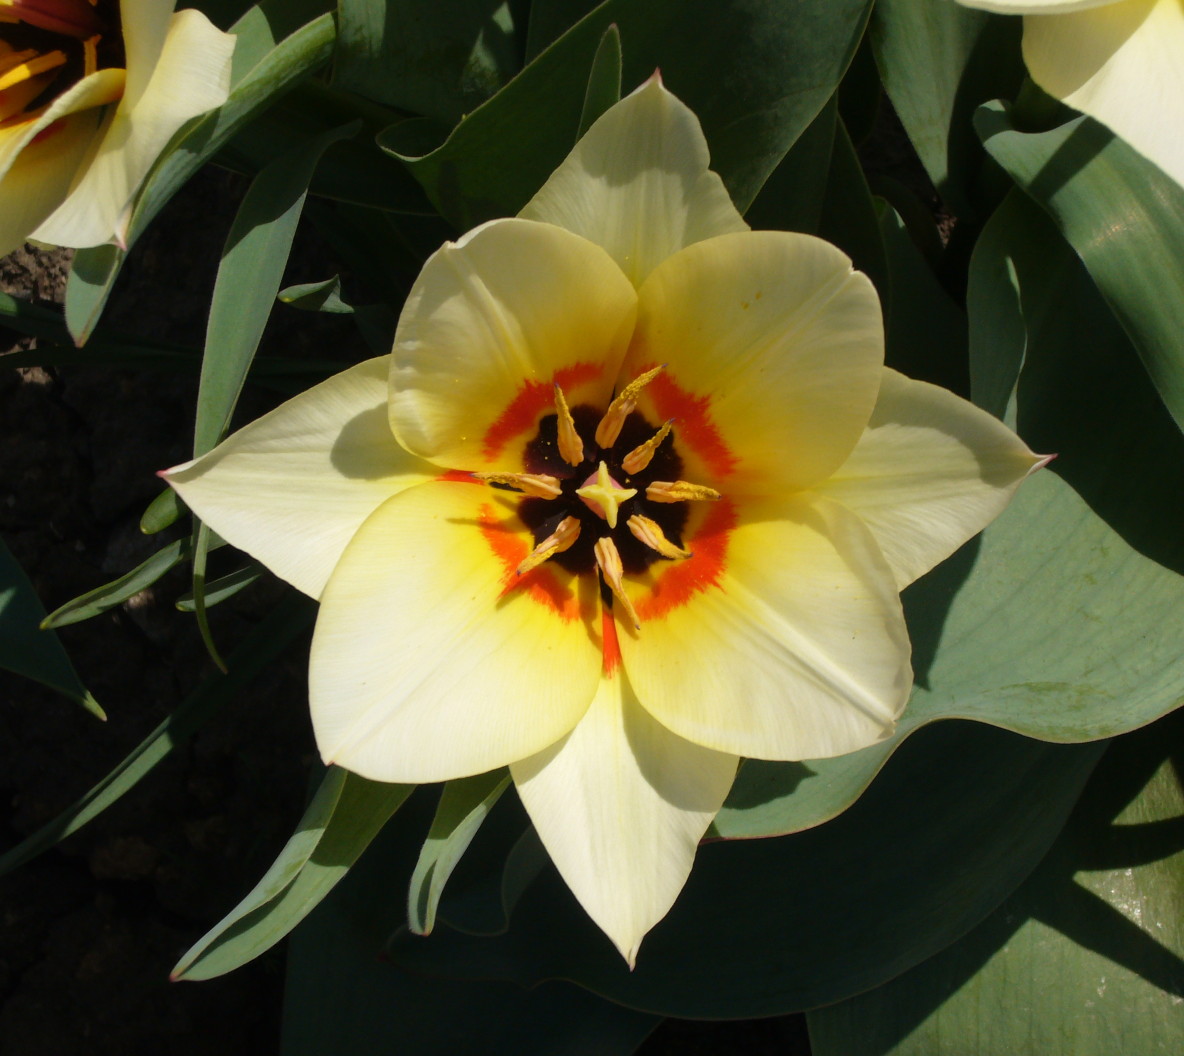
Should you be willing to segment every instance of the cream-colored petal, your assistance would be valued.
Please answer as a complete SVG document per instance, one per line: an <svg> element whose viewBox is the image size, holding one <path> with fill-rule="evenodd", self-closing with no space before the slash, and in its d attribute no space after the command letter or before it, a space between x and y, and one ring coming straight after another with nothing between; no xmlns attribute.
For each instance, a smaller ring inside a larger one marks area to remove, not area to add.
<svg viewBox="0 0 1184 1056"><path fill-rule="evenodd" d="M554 383L560 384L570 405L590 404L602 410L607 404L635 318L636 292L602 248L558 227L519 219L495 220L442 247L425 264L404 307L396 332L391 377L391 423L396 436L408 449L438 464L470 470L521 472L524 443L535 434L540 418L555 412Z"/></svg>
<svg viewBox="0 0 1184 1056"><path fill-rule="evenodd" d="M130 45L137 37L131 11L161 7L146 0L124 0L125 40L129 45L127 83L128 89L92 161L80 175L63 204L34 232L37 239L59 245L82 247L123 239L130 205L146 175L175 133L189 120L222 104L228 96L235 37L215 28L202 13L189 9L173 14L156 62L147 68L147 59L155 49L155 36L133 52Z"/></svg>
<svg viewBox="0 0 1184 1056"><path fill-rule="evenodd" d="M1066 13L1115 3L1117 0L956 0L964 6L1005 14L1017 14Z"/></svg>
<svg viewBox="0 0 1184 1056"><path fill-rule="evenodd" d="M604 113L581 139L571 153L521 212L520 216L559 225L604 247L638 288L659 262L688 245L720 234L748 230L717 173L709 171L709 150L696 115L664 87L656 74L637 90Z"/></svg>
<svg viewBox="0 0 1184 1056"><path fill-rule="evenodd" d="M599 679L600 651L591 631L598 606L594 579L577 579L550 562L518 578L514 569L528 551L530 538L514 512L516 504L497 492L477 484L433 482L402 492L380 507L362 526L342 556L325 589L312 646L308 687L314 731L323 758L374 780L405 783L434 782L481 773L537 753L569 733L588 709Z"/></svg>
<svg viewBox="0 0 1184 1056"><path fill-rule="evenodd" d="M783 494L825 478L846 460L867 422L875 402L884 355L881 310L874 287L864 274L852 271L850 259L825 241L802 234L764 231L719 236L686 248L659 265L641 290L637 327L622 373L631 378L660 363L666 367L640 394L639 406L653 424L673 419L675 443L686 464L683 478L726 493Z"/></svg>
<svg viewBox="0 0 1184 1056"><path fill-rule="evenodd" d="M367 517L396 492L439 476L439 470L402 450L390 432L386 408L389 357L379 357L357 365L309 389L235 433L203 457L166 471L163 475L199 517L227 541L254 556L281 577L312 597L319 597L342 552Z"/></svg>
<svg viewBox="0 0 1184 1056"><path fill-rule="evenodd" d="M126 66L128 70L128 101L133 105L140 100L147 90L165 47L174 13L175 0L120 0L121 16Z"/></svg>
<svg viewBox="0 0 1184 1056"><path fill-rule="evenodd" d="M1019 437L995 418L943 388L910 379L886 367L877 404L868 427L847 462L816 491L842 503L858 515L870 529L894 573L900 590L944 559L1001 513L1023 479L1045 460L1031 452Z"/></svg>
<svg viewBox="0 0 1184 1056"><path fill-rule="evenodd" d="M911 690L910 646L893 575L870 532L855 515L837 503L812 495L784 500L750 500L738 505L737 522L713 556L715 570L687 592L669 588L662 579L678 572L676 562L651 565L654 583L638 576L628 584L642 625L635 634L618 619L624 665L641 704L665 726L695 744L747 757L788 760L839 755L862 748L890 735Z"/></svg>
<svg viewBox="0 0 1184 1056"><path fill-rule="evenodd" d="M1067 14L1032 15L1025 17L1023 51L1031 76L1044 90L1104 124L1180 183L1184 183L1184 4L1181 0L1120 0L1120 2Z"/></svg>
<svg viewBox="0 0 1184 1056"><path fill-rule="evenodd" d="M699 842L726 797L736 773L738 757L693 745L660 725L639 705L621 668L604 678L588 712L567 737L538 754L510 766L519 795L560 874L591 917L610 938L632 968L643 936L667 913L687 880Z"/></svg>
<svg viewBox="0 0 1184 1056"><path fill-rule="evenodd" d="M124 70L106 69L89 76L55 99L51 105L21 121L14 121L0 128L0 255L5 255L20 245L59 205L80 170L88 161L109 124L113 110L103 108L121 97L125 82Z"/></svg>

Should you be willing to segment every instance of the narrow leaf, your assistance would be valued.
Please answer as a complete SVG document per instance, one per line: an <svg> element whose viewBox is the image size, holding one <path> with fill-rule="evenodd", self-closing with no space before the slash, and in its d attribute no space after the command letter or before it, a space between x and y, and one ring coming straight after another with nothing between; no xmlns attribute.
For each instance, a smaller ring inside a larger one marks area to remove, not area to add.
<svg viewBox="0 0 1184 1056"><path fill-rule="evenodd" d="M155 534L169 527L178 520L184 508L176 492L171 488L166 488L148 506L141 518L140 529L143 534Z"/></svg>
<svg viewBox="0 0 1184 1056"><path fill-rule="evenodd" d="M207 584L204 594L204 601L207 608L232 597L253 583L264 574L264 567L255 561L246 566ZM181 596L176 603L177 610L192 613L197 608L192 593Z"/></svg>
<svg viewBox="0 0 1184 1056"><path fill-rule="evenodd" d="M621 99L622 57L620 31L614 22L606 29L594 56L586 90L576 138L582 137L599 116Z"/></svg>

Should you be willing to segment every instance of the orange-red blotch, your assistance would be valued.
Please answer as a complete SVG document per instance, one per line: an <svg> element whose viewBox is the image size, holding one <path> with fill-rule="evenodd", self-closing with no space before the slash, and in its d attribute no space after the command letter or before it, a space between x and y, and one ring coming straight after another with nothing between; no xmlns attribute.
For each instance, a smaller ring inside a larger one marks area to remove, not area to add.
<svg viewBox="0 0 1184 1056"><path fill-rule="evenodd" d="M666 371L655 377L649 385L647 394L652 400L659 420L676 419L675 432L679 442L692 448L716 476L725 477L734 472L738 460L725 443L709 414L710 396L695 396L677 384Z"/></svg>
<svg viewBox="0 0 1184 1056"><path fill-rule="evenodd" d="M604 364L581 362L556 371L553 379L545 382L525 381L506 408L484 434L483 455L488 459L495 459L510 441L521 434L533 431L542 414L554 409L554 384L568 391L579 385L594 381L603 376Z"/></svg>
<svg viewBox="0 0 1184 1056"><path fill-rule="evenodd" d="M474 484L481 484L482 482L478 480L469 472L461 470L447 470L434 479L438 481L447 482L456 482Z"/></svg>
<svg viewBox="0 0 1184 1056"><path fill-rule="evenodd" d="M62 132L65 126L65 119L63 118L53 122L35 134L30 141L29 145L39 144L57 135Z"/></svg>
<svg viewBox="0 0 1184 1056"><path fill-rule="evenodd" d="M602 670L604 677L609 678L614 676L621 663L621 655L614 617L610 609L606 606L602 606Z"/></svg>
<svg viewBox="0 0 1184 1056"><path fill-rule="evenodd" d="M700 528L684 544L693 552L691 557L677 562L655 564L652 568L659 571L649 595L634 600L638 615L643 624L648 620L660 618L672 610L684 604L695 595L717 584L725 568L729 533L737 526L735 507L726 497L711 506Z"/></svg>
<svg viewBox="0 0 1184 1056"><path fill-rule="evenodd" d="M523 528L514 526L510 520L500 518L491 505L480 506L478 517L481 534L504 569L503 587L498 600L515 591L523 592L534 601L549 608L565 621L573 621L581 617L580 601L574 587L563 584L557 576L553 566L543 565L519 576L516 570L530 551L529 536Z"/></svg>

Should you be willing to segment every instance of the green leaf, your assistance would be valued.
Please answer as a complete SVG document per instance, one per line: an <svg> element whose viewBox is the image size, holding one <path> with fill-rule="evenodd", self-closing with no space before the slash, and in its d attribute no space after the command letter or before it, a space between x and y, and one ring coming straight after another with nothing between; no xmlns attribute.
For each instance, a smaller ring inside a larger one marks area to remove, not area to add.
<svg viewBox="0 0 1184 1056"><path fill-rule="evenodd" d="M328 279L318 282L295 285L279 291L278 298L281 302L301 310L318 311L334 314L353 314L354 308L342 300L340 277L335 275Z"/></svg>
<svg viewBox="0 0 1184 1056"><path fill-rule="evenodd" d="M122 604L134 595L151 586L169 571L188 558L191 550L189 539L182 539L169 544L155 553L134 569L110 582L87 592L64 604L41 621L41 627L47 629L61 627L89 619Z"/></svg>
<svg viewBox="0 0 1184 1056"><path fill-rule="evenodd" d="M117 766L75 803L0 858L0 876L17 868L79 829L130 790L176 747L199 729L222 706L233 700L279 655L292 639L312 622L316 607L309 601L302 597L279 607L247 635L230 658L228 674L219 674L201 685Z"/></svg>
<svg viewBox="0 0 1184 1056"><path fill-rule="evenodd" d="M4 542L0 538L0 667L39 682L79 703L89 712L102 720L107 719L104 711L82 683L55 634L49 633L42 621L45 612L31 582Z"/></svg>
<svg viewBox="0 0 1184 1056"><path fill-rule="evenodd" d="M885 90L934 186L955 214L964 219L973 219L977 197L975 183L984 156L973 131L970 119L977 105L993 98L1014 95L1025 78L1020 49L1021 19L991 15L948 0L877 0L871 26L871 41Z"/></svg>
<svg viewBox="0 0 1184 1056"><path fill-rule="evenodd" d="M1098 767L1065 830L1034 874L981 925L949 948L886 985L842 1003L809 1013L810 1039L814 1056L913 1056L966 1051L986 1054L1039 1053L1043 1056L1110 1056L1115 1052L1150 1053L1174 1051L1184 1031L1184 805L1179 772L1169 756L1184 731L1180 713L1115 743Z"/></svg>
<svg viewBox="0 0 1184 1056"><path fill-rule="evenodd" d="M410 129L395 125L379 136L379 146L403 158L442 214L461 231L487 219L517 213L568 153L579 126L590 68L605 31L613 22L619 27L624 53L623 85L629 91L660 68L666 85L698 114L711 149L712 167L721 174L742 213L789 148L829 100L840 81L861 38L871 6L868 0L800 0L791 6L777 0L606 0L555 41L494 97L467 116L440 147L427 153L407 140Z"/></svg>
<svg viewBox="0 0 1184 1056"><path fill-rule="evenodd" d="M519 32L513 5L482 0L453 0L445 5L433 0L338 0L339 41L334 66L334 83L385 104L452 124L490 97L517 72L519 65Z"/></svg>
<svg viewBox="0 0 1184 1056"><path fill-rule="evenodd" d="M184 508L176 492L171 488L166 488L149 504L141 518L140 529L143 534L155 534L171 526L179 519Z"/></svg>
<svg viewBox="0 0 1184 1056"><path fill-rule="evenodd" d="M265 572L264 567L257 562L253 562L205 585L204 596L204 607L208 608L232 597L259 579ZM197 608L192 593L183 595L177 599L176 606L179 611L192 612Z"/></svg>
<svg viewBox="0 0 1184 1056"><path fill-rule="evenodd" d="M513 980L525 986L549 978L570 979L609 999L649 1012L699 1018L768 1016L837 1000L884 982L936 952L974 926L1022 881L1057 835L1104 745L1050 745L975 723L939 723L918 732L904 744L857 803L829 824L782 839L715 842L702 847L688 882L669 915L645 938L634 972L581 911L553 868L547 867L517 906L505 936L473 937L438 927L429 941L400 940L390 947L395 963L413 972ZM440 918L450 919L446 903Z"/></svg>
<svg viewBox="0 0 1184 1056"><path fill-rule="evenodd" d="M509 773L503 769L484 774L450 781L444 785L436 813L412 875L408 898L408 922L411 930L420 935L430 934L434 925L438 905L446 883L491 809L509 784Z"/></svg>
<svg viewBox="0 0 1184 1056"><path fill-rule="evenodd" d="M619 28L613 23L605 30L592 62L577 132L577 139L581 137L601 115L621 99L622 52Z"/></svg>
<svg viewBox="0 0 1184 1056"><path fill-rule="evenodd" d="M282 1047L283 1056L433 1056L474 1051L475 1029L480 1035L475 1047L483 1052L531 1056L593 1054L600 1056L628 1056L657 1024L658 1018L610 1004L568 983L547 983L528 991L512 983L422 977L390 964L385 948L391 934L405 928L404 904L391 896L391 887L411 871L426 820L427 798L417 796L384 828L343 880L294 931L288 948Z"/></svg>
<svg viewBox="0 0 1184 1056"><path fill-rule="evenodd" d="M981 109L974 120L987 149L1023 190L1047 211L1084 263L1096 285L1131 340L1177 425L1184 429L1184 328L1181 324L1181 306L1184 302L1184 189L1098 122L1083 116L1045 133L1017 132L1007 110L996 102Z"/></svg>
<svg viewBox="0 0 1184 1056"><path fill-rule="evenodd" d="M263 953L287 935L345 875L365 848L413 790L414 786L383 784L332 768L326 781L337 780L333 773L345 774L340 790L315 797L297 831L258 886L233 911L201 939L185 954L172 973L172 979L204 980L229 972Z"/></svg>
<svg viewBox="0 0 1184 1056"><path fill-rule="evenodd" d="M903 597L914 653L915 686L911 701L893 739L841 758L800 763L746 763L715 827L721 836L744 837L799 830L834 816L852 802L895 748L922 724L946 717L972 718L1049 740L1072 741L1112 736L1150 722L1184 702L1184 674L1174 636L1162 632L1184 608L1184 540L1179 531L1179 496L1184 493L1184 439L1164 409L1125 336L1079 261L1040 209L1015 193L986 226L972 262L969 293L971 354L976 396L998 413L1011 401L1020 433L1036 451L1058 453L1058 459L1023 484L1010 508L980 537L905 591ZM1019 374L1019 390L1009 402L1006 390Z"/></svg>
<svg viewBox="0 0 1184 1056"><path fill-rule="evenodd" d="M330 58L335 37L333 16L326 13L294 28L292 19L324 7L320 0L273 0L255 6L231 29L236 35L231 92L225 105L184 126L151 171L136 200L127 238L129 248L156 214L186 180L264 108ZM96 325L127 252L112 244L76 251L67 285L65 303L66 323L77 345L85 343Z"/></svg>

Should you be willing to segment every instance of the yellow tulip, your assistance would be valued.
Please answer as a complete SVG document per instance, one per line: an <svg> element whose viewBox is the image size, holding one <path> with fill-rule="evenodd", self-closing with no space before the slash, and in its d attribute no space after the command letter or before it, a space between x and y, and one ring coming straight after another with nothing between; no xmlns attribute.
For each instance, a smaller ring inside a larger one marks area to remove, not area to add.
<svg viewBox="0 0 1184 1056"><path fill-rule="evenodd" d="M749 231L708 162L707 146L695 116L654 78L600 118L518 218L491 221L430 257L404 305L391 356L362 363L300 395L165 478L209 526L321 603L309 670L313 727L323 758L380 782L435 782L509 766L520 797L566 883L632 966L644 934L669 910L689 873L698 843L730 789L740 757L791 760L848 753L890 735L911 691L910 649L898 592L990 522L1039 460L1004 425L949 392L884 368L881 308L872 284L834 247L809 235Z"/></svg>
<svg viewBox="0 0 1184 1056"><path fill-rule="evenodd" d="M189 9L174 14L172 0L0 0L0 256L9 252L28 238L63 246L82 247L124 241L132 203L145 176L172 136L186 121L222 104L227 97L234 37L215 28L201 13Z"/></svg>
<svg viewBox="0 0 1184 1056"><path fill-rule="evenodd" d="M958 0L965 5L999 13L1024 15L1023 54L1031 77L1043 90L1104 124L1179 183L1184 186L1184 0Z"/></svg>

